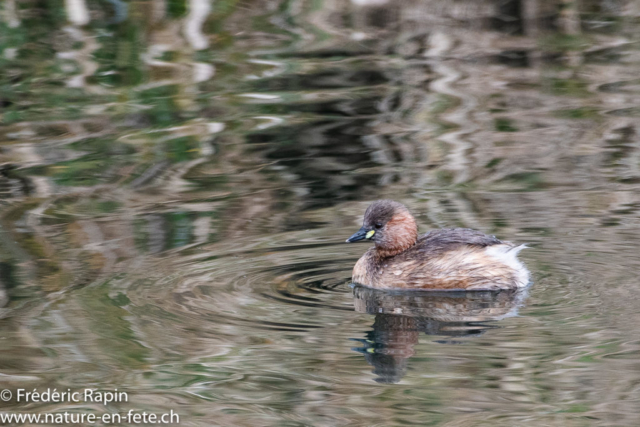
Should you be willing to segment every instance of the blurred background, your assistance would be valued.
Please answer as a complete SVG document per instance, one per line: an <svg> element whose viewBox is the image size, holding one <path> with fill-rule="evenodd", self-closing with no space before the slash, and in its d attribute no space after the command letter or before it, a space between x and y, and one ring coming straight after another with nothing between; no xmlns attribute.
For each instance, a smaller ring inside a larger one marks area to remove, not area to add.
<svg viewBox="0 0 640 427"><path fill-rule="evenodd" d="M0 12L0 365L2 388L94 388L129 392L129 402L110 404L109 411L178 412L182 425L293 426L382 425L487 426L599 426L640 424L640 324L638 239L640 232L640 2L629 0L3 0ZM440 227L466 226L532 246L521 255L535 279L527 299L487 295L387 301L386 296L354 292L349 284L352 266L368 246L342 243L359 227L366 206L377 198L392 198L410 206L423 232ZM1 403L2 410L102 412L103 405L35 404ZM388 314L399 304L411 307L401 316Z"/></svg>

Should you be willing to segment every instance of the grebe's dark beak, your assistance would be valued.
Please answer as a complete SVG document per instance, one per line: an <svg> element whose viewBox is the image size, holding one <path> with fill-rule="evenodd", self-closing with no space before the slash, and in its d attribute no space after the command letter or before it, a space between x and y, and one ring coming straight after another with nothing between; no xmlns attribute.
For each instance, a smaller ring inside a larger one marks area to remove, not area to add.
<svg viewBox="0 0 640 427"><path fill-rule="evenodd" d="M372 230L368 230L364 227L362 227L359 231L354 234L349 238L345 241L350 243L372 238L376 231Z"/></svg>

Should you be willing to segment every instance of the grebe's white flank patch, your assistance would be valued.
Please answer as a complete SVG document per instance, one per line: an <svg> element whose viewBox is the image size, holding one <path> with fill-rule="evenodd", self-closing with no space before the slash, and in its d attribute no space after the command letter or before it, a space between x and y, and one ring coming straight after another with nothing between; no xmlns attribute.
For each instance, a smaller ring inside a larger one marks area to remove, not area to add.
<svg viewBox="0 0 640 427"><path fill-rule="evenodd" d="M487 255L506 265L515 271L516 275L517 286L520 288L525 287L529 284L529 280L530 274L528 270L524 265L517 257L518 253L528 247L524 244L515 247L507 244L501 244L489 246L485 249Z"/></svg>

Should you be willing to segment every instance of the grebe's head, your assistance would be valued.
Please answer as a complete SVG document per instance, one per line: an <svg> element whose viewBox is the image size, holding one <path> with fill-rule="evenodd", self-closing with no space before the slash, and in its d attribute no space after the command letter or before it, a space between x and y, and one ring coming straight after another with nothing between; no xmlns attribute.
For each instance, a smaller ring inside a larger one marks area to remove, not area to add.
<svg viewBox="0 0 640 427"><path fill-rule="evenodd" d="M354 242L362 240L370 240L374 241L377 249L387 255L394 255L407 249L415 244L418 236L417 225L414 218L409 211L403 204L390 200L379 200L370 205L365 213L363 224L362 228L348 239L347 242Z"/></svg>

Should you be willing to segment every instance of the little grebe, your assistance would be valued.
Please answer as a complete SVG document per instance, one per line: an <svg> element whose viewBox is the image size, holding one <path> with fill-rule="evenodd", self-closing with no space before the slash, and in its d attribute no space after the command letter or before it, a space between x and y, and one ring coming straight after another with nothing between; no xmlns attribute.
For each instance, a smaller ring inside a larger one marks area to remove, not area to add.
<svg viewBox="0 0 640 427"><path fill-rule="evenodd" d="M529 282L529 272L517 258L518 253L525 245L518 246L471 229L439 229L419 236L415 219L403 204L390 200L378 200L366 209L362 228L346 241L372 240L375 244L358 261L353 269L352 280L356 283L378 289L430 289L453 290L483 290L516 289L526 287Z"/></svg>

